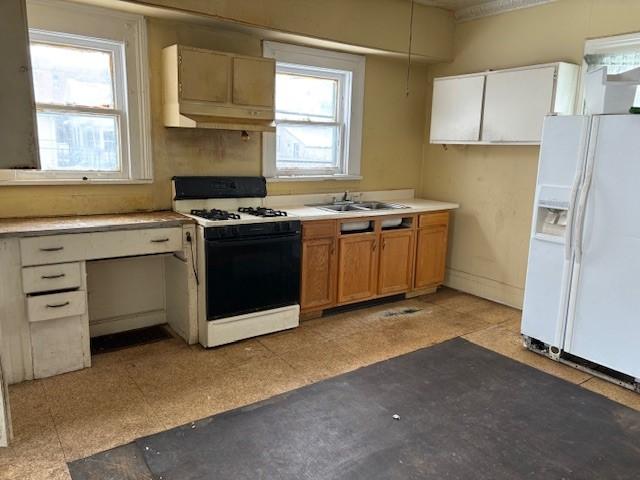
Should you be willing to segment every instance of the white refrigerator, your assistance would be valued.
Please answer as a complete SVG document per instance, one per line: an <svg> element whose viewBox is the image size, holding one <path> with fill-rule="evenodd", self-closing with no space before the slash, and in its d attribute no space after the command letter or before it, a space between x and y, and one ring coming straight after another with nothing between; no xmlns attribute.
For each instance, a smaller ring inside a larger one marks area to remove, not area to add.
<svg viewBox="0 0 640 480"><path fill-rule="evenodd" d="M587 364L638 389L640 374L640 115L600 115L596 116L549 116L544 125L534 210L521 330L527 346L556 358L579 364Z"/></svg>

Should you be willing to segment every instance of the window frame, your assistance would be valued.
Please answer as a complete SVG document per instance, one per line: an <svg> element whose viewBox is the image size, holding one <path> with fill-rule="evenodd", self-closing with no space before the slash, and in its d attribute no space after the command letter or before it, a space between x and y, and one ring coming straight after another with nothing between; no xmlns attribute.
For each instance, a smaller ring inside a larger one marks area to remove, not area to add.
<svg viewBox="0 0 640 480"><path fill-rule="evenodd" d="M146 22L143 16L97 7L72 3L60 0L27 0L29 30L29 41L90 48L113 52L114 79L114 109L51 106L53 111L67 110L79 113L101 112L106 115L119 110L116 131L118 136L120 171L44 170L0 170L0 185L93 184L104 184L121 183L128 184L149 183L153 181L150 110Z"/></svg>
<svg viewBox="0 0 640 480"><path fill-rule="evenodd" d="M586 110L586 93L585 88L586 76L588 72L588 65L586 61L586 55L593 54L605 53L612 49L636 46L640 52L640 32L618 35L607 37L590 39L586 40L583 56L578 98L582 100L579 109L578 114L584 114Z"/></svg>
<svg viewBox="0 0 640 480"><path fill-rule="evenodd" d="M316 72L318 77L328 78L332 75L339 80L339 92L337 92L337 107L338 115L337 122L331 122L331 126L338 122L341 126L339 138L340 172L331 172L324 169L315 170L277 169L276 158L276 134L271 132L263 132L263 174L269 182L282 181L345 180L357 180L362 178L360 174L364 93L365 58L364 56L274 42L263 41L263 56L276 59L276 72L283 71L289 73ZM277 120L275 124L299 124L286 120ZM304 124L323 124L319 122L309 122Z"/></svg>

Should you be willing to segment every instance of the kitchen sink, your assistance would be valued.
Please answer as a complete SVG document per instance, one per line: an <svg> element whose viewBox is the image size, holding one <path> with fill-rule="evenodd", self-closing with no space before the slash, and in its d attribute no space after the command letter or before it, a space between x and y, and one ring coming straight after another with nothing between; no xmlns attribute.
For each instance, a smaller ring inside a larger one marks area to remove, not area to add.
<svg viewBox="0 0 640 480"><path fill-rule="evenodd" d="M324 205L312 205L321 209L339 212L354 211L362 211L363 209L358 207L354 204L328 204Z"/></svg>
<svg viewBox="0 0 640 480"><path fill-rule="evenodd" d="M382 202L374 201L366 202L357 203L356 205L361 208L369 210L384 210L399 209L408 208L407 206L396 204Z"/></svg>
<svg viewBox="0 0 640 480"><path fill-rule="evenodd" d="M337 212L362 211L383 210L389 210L409 208L408 206L398 204L375 201L369 201L365 202L340 203L318 204L307 205L325 210Z"/></svg>

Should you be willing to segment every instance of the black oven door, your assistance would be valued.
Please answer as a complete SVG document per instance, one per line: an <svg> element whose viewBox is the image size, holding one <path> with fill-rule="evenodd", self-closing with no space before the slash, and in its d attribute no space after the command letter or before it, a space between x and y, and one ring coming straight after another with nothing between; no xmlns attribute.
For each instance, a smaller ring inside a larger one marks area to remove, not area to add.
<svg viewBox="0 0 640 480"><path fill-rule="evenodd" d="M254 312L298 304L300 292L300 277L301 245L299 232L248 238L206 239L206 263L207 319L214 320Z"/></svg>

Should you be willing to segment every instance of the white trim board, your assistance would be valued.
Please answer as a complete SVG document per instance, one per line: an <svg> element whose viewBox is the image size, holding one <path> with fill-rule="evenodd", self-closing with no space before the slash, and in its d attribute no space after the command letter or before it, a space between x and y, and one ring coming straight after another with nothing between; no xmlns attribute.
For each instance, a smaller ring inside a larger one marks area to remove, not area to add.
<svg viewBox="0 0 640 480"><path fill-rule="evenodd" d="M481 2L481 0L478 0L478 4L455 9L448 8L442 0L415 0L417 3L428 6L434 6L443 8L453 10L455 17L458 22L468 21L516 10L533 7L554 2L557 0L494 0Z"/></svg>

